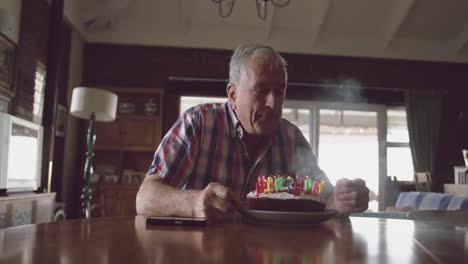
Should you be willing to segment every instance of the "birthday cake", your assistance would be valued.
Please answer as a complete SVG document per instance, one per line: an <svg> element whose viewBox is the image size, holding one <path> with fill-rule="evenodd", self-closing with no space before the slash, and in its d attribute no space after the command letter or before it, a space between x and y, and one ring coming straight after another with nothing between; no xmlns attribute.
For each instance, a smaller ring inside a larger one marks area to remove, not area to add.
<svg viewBox="0 0 468 264"><path fill-rule="evenodd" d="M286 177L286 179L282 176L269 176L271 177L260 176L257 181L255 190L247 194L246 199L248 208L252 210L282 211L295 212L315 212L324 210L326 201L321 195L324 183L323 181L312 180L307 176L303 178L294 179L290 176Z"/></svg>

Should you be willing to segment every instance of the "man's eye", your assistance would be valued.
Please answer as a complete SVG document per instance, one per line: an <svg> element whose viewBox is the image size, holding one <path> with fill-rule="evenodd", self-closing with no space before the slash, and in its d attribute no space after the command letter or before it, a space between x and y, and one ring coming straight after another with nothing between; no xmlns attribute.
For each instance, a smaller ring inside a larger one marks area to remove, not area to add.
<svg viewBox="0 0 468 264"><path fill-rule="evenodd" d="M278 95L284 95L284 90L275 90L275 94Z"/></svg>
<svg viewBox="0 0 468 264"><path fill-rule="evenodd" d="M268 92L268 90L266 89L255 89L255 93L261 95L269 93Z"/></svg>

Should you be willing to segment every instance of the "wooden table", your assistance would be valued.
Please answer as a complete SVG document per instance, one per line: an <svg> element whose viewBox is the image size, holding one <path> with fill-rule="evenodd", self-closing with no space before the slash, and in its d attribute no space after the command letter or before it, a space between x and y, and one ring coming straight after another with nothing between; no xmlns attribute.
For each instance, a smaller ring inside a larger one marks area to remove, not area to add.
<svg viewBox="0 0 468 264"><path fill-rule="evenodd" d="M468 228L443 226L407 220L366 218L355 217L350 219L344 218L330 220L318 226L298 227L265 224L231 223L217 224L206 227L186 227L162 226L146 227L142 217L92 219L91 221L79 220L8 228L0 231L0 263L236 263L468 263Z"/></svg>

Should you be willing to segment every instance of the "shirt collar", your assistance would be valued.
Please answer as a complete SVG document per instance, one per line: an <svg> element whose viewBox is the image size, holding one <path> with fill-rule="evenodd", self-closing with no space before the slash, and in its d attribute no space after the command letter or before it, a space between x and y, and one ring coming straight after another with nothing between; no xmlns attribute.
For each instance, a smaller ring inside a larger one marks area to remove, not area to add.
<svg viewBox="0 0 468 264"><path fill-rule="evenodd" d="M230 118L232 124L231 131L231 137L235 138L237 134L240 139L242 139L244 131L244 130L234 111L231 106L229 99L226 103L228 110L228 114ZM280 121L279 127L278 127L276 132L270 137L270 140L275 140L280 132L282 124L282 121Z"/></svg>
<svg viewBox="0 0 468 264"><path fill-rule="evenodd" d="M233 109L232 108L230 103L229 100L225 103L227 104L228 112L229 115L231 120L232 125L231 134L232 137L236 137L237 134L239 138L242 138L244 132L240 122L237 117Z"/></svg>

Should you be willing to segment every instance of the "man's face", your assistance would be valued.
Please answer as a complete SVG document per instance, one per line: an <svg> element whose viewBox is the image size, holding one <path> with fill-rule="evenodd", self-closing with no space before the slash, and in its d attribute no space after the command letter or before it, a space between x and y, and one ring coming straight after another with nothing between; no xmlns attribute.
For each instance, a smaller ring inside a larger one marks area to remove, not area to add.
<svg viewBox="0 0 468 264"><path fill-rule="evenodd" d="M285 73L283 67L272 58L256 56L252 56L246 63L241 71L241 77L237 87L233 84L229 84L227 88L230 103L245 131L252 135L263 136L272 134L278 126L281 118L286 88L286 82Z"/></svg>

